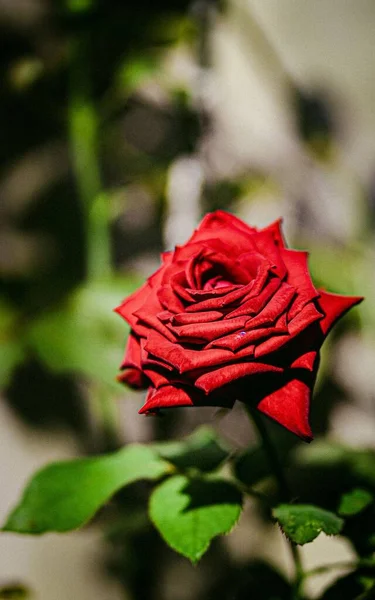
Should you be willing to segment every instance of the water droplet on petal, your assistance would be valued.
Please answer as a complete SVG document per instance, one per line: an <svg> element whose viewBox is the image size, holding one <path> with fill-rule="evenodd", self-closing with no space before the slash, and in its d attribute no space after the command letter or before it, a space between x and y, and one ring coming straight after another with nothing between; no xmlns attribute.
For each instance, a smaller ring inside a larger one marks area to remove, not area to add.
<svg viewBox="0 0 375 600"><path fill-rule="evenodd" d="M239 332L236 337L241 338L245 336L246 335L246 331L243 330Z"/></svg>

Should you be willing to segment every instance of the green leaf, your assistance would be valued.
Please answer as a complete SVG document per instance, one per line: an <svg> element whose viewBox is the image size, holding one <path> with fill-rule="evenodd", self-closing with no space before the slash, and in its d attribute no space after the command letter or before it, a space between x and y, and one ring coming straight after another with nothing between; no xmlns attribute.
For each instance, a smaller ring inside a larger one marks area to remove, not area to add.
<svg viewBox="0 0 375 600"><path fill-rule="evenodd" d="M273 509L273 516L278 522L286 536L293 542L301 545L313 541L322 531L328 535L336 535L340 533L344 523L340 517L331 512L312 505L296 505L282 504Z"/></svg>
<svg viewBox="0 0 375 600"><path fill-rule="evenodd" d="M357 514L363 510L373 502L374 498L372 494L366 490L361 488L356 488L351 491L343 495L341 499L338 511L340 515L347 516L351 516Z"/></svg>
<svg viewBox="0 0 375 600"><path fill-rule="evenodd" d="M222 446L220 441L215 431L208 426L201 427L191 435L179 442L171 442L156 444L152 445L160 455L180 469L197 469L204 472L208 472L213 470L220 466L223 461L228 458L230 451Z"/></svg>
<svg viewBox="0 0 375 600"><path fill-rule="evenodd" d="M128 327L112 310L120 303L122 299L134 289L136 283L125 279L103 282L96 282L78 289L61 307L44 315L30 326L27 335L28 342L41 360L52 370L58 372L71 372L85 375L114 386L118 385L115 380L121 360Z"/></svg>
<svg viewBox="0 0 375 600"><path fill-rule="evenodd" d="M37 473L28 484L20 502L9 516L2 530L23 533L37 534L49 531L64 532L80 527L92 518L99 509L120 489L126 485L141 479L155 480L169 472L171 468L169 464L160 458L151 448L135 444L126 447L115 453L106 455L51 464Z"/></svg>
<svg viewBox="0 0 375 600"><path fill-rule="evenodd" d="M242 497L239 491L232 484L221 479L191 479L182 475L175 475L162 483L152 492L149 509L150 517L164 539L172 548L193 562L197 562L208 548L211 541L217 535L228 533L233 527L240 516L242 505Z"/></svg>

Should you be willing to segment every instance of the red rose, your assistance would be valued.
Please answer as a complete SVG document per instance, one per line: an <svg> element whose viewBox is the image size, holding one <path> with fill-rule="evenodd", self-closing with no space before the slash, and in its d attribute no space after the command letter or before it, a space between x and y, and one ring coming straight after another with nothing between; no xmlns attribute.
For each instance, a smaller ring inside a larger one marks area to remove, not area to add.
<svg viewBox="0 0 375 600"><path fill-rule="evenodd" d="M250 227L232 215L218 210L206 216L192 236L184 245L162 255L163 265L141 288L127 298L116 310L132 326L119 380L137 388L149 388L145 404L139 413L152 413L161 408L181 406L212 406L231 407L236 399L252 405L307 441L312 438L309 422L309 404L319 362L319 349L334 322L363 298L342 296L315 289L308 271L306 252L287 249L283 240L280 220L261 230Z"/></svg>

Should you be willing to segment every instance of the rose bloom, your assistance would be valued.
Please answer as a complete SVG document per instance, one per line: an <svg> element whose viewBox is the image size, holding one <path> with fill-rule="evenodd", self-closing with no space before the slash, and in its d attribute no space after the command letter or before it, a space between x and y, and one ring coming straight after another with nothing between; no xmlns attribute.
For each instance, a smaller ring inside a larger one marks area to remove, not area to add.
<svg viewBox="0 0 375 600"><path fill-rule="evenodd" d="M309 275L306 252L287 249L282 234L280 220L259 231L222 210L206 215L197 229L186 243L162 254L162 265L142 287L125 299L116 311L132 326L119 380L135 388L148 388L145 404L139 412L152 414L163 408L187 406L205 406L232 407L236 399L254 407L307 441L313 437L309 423L310 401L319 363L319 350L332 325L349 309L360 302L363 298L337 295L315 288Z"/></svg>

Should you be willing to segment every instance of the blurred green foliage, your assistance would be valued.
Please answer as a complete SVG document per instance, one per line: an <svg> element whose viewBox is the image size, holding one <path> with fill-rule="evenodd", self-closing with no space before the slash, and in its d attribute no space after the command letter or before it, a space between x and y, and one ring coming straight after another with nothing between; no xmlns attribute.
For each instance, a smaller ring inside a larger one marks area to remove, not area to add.
<svg viewBox="0 0 375 600"><path fill-rule="evenodd" d="M14 1L11 19L1 12L0 97L0 174L3 199L1 204L0 303L0 383L10 406L29 427L65 427L73 431L83 453L102 452L127 442L116 421L115 402L127 394L115 380L128 329L111 310L155 267L158 253L163 249L163 227L168 214L167 186L170 166L181 156L205 152L202 141L214 128L214 119L189 77L172 75L166 66L173 50L187 53L200 78L213 61L209 54L212 16L224 15L227 3L210 0L140 0L136 4L120 0L48 0L24 22L17 16L18 2ZM291 461L287 473L298 505L314 503L322 510L345 515L343 534L348 537L359 558L370 560L375 549L374 477L375 459L373 450L350 450L343 445L318 441L302 450L292 436L272 424L268 425L284 462ZM144 517L149 487L140 481L117 493L108 508L97 516L106 536L109 570L134 600L160 600L162 580L180 565ZM373 189L357 189L358 219L364 221L361 236L354 244L314 234L308 202L296 201L293 211L299 214L296 243L311 250L310 266L316 283L334 292L369 295L360 312L342 321L329 348L364 322L368 339L375 326L373 295ZM161 457L182 472L161 485L177 487L169 516L181 517L181 483L193 467L205 473L232 462L231 475L260 498L265 492L272 503L276 492L270 481L270 467L260 447L254 446L244 452L231 451L207 429L184 440L154 445ZM193 600L250 598L287 600L291 593L290 585L274 566L256 561L239 561L222 541L215 540L198 568L189 570L185 598ZM280 196L285 183L282 171L259 164L244 167L232 176L216 172L209 160L200 205L201 213L219 208L247 209ZM288 82L298 142L321 174L335 173L339 122L325 94L307 92ZM332 372L326 353L312 416L315 432L327 433L333 409L341 402L354 402ZM321 598L370 598L375 579L374 567L370 563L335 583ZM195 561L215 533L229 530L240 513L239 492L226 483L230 486L228 513L222 524L215 521L206 506L197 506L198 517L216 524L197 548L190 538L186 554ZM165 489L157 487L153 497L153 517L166 537L180 550L181 541L174 522L165 524ZM122 469L107 495L100 479L96 480L96 509L94 490L70 484L75 492L84 494L91 508L84 521L127 479ZM185 426L181 412L153 422L150 437L177 439ZM0 598L27 597L22 587L0 589ZM86 459L99 468L116 455ZM199 585L190 589L189 582L199 579ZM221 500L219 483L213 494ZM202 500L199 485L193 491Z"/></svg>

